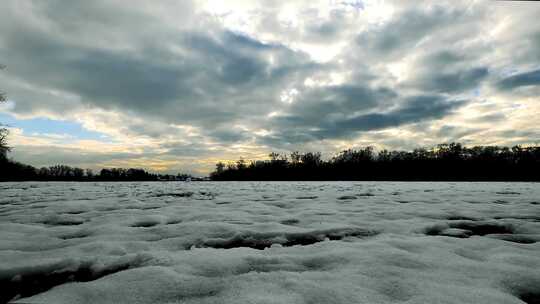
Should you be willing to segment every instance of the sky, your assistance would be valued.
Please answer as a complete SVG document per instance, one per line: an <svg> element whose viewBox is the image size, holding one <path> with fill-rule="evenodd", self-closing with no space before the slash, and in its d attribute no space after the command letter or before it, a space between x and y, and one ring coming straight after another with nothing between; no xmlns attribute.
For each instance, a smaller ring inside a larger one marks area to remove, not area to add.
<svg viewBox="0 0 540 304"><path fill-rule="evenodd" d="M448 142L460 142L466 145L526 145L540 143L540 25L540 3L513 1L383 1L379 0L241 1L44 1L6 0L0 2L0 63L7 67L0 71L0 90L7 93L8 101L0 106L0 122L9 125L13 159L36 166L45 166L60 163L87 168L120 167L140 167L156 172L185 172L197 175L207 175L218 161L267 158L270 152L319 151L327 158L344 149L371 146L377 149L410 149Z"/></svg>

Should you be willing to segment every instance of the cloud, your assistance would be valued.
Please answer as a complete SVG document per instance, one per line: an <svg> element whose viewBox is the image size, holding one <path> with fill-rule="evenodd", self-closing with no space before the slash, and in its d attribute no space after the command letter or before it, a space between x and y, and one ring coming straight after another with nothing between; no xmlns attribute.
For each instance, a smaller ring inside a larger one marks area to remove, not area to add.
<svg viewBox="0 0 540 304"><path fill-rule="evenodd" d="M164 49L145 49L135 53L68 46L38 33L21 33L9 40L9 45L18 51L7 54L11 62L10 73L25 75L25 79L46 87L50 87L77 94L83 103L107 109L127 110L161 117L173 122L181 122L202 120L206 123L229 120L238 114L225 104L244 98L243 92L264 85L269 89L286 81L294 74L309 66L309 62L283 46L263 44L254 40L225 31L219 33L219 40L206 35L189 33L179 33L179 41L172 42L187 52L178 57ZM276 60L288 62L274 68L269 65L265 55L274 55ZM40 58L40 61L27 61L26 58ZM33 101L27 100L20 100L21 105ZM50 77L42 77L44 73Z"/></svg>
<svg viewBox="0 0 540 304"><path fill-rule="evenodd" d="M9 67L0 73L0 81L14 107L2 111L21 119L44 118L73 122L87 129L107 135L108 139L93 142L102 148L114 146L114 154L100 154L88 145L56 146L66 153L65 159L75 162L77 151L90 153L84 164L127 163L141 164L145 159L162 169L176 161L193 164L190 168L200 171L212 161L241 155L264 155L268 150L308 147L329 151L351 145L380 143L390 148L408 147L461 137L472 142L486 142L482 136L493 136L492 142L504 142L501 136L506 131L519 128L522 135L512 137L514 141L532 139L536 128L526 121L534 121L540 108L535 100L540 74L538 68L539 32L521 21L540 17L540 9L529 4L495 2L441 1L421 5L399 1L278 3L230 1L225 5L200 1L159 2L132 1L128 7L123 1L45 2L7 0L0 4L4 16L0 21L0 60ZM30 153L29 140L17 141L28 133L12 136L20 146L14 155L26 161L57 160ZM489 130L489 121L497 121L496 130ZM453 131L441 132L444 125L454 127ZM40 142L42 146L52 147L51 142ZM490 101L490 107L482 106L484 101ZM61 132L42 130L41 134Z"/></svg>
<svg viewBox="0 0 540 304"><path fill-rule="evenodd" d="M352 130L357 131L381 129L384 128L398 126L402 124L443 117L458 107L463 105L466 102L461 100L453 101L445 100L439 96L433 96L426 95L406 98L405 104L396 109L385 113L373 113L365 114L354 117L338 122L336 125L346 130Z"/></svg>
<svg viewBox="0 0 540 304"><path fill-rule="evenodd" d="M536 86L540 85L540 69L531 71L519 73L505 78L501 80L497 83L497 87L502 90L510 90L521 87L528 86Z"/></svg>
<svg viewBox="0 0 540 304"><path fill-rule="evenodd" d="M377 56L389 57L402 56L407 53L410 49L418 47L426 40L433 38L442 31L443 33L451 25L466 19L466 11L464 7L450 7L442 5L416 6L415 6L398 11L392 19L380 25L376 25L357 35L356 42L359 47Z"/></svg>
<svg viewBox="0 0 540 304"><path fill-rule="evenodd" d="M264 139L272 144L281 141L289 143L299 143L307 141L342 138L349 137L364 131L380 130L386 128L400 126L400 125L441 118L449 114L454 110L467 103L462 100L447 100L443 97L439 95L422 95L402 98L398 98L396 104L392 109L384 111L370 111L367 113L348 115L329 115L337 113L336 111L326 114L319 108L315 108L315 113L301 116L299 113L294 116L288 115L275 117L274 123L282 127L279 133L268 136ZM312 117L314 120L306 120L305 117ZM349 112L354 114L354 109Z"/></svg>
<svg viewBox="0 0 540 304"><path fill-rule="evenodd" d="M458 93L478 87L481 81L485 79L488 75L488 68L473 68L466 70L461 70L456 72L446 73L443 72L439 73L431 73L422 75L414 80L408 85L413 85L416 87L420 87L427 91L445 93Z"/></svg>

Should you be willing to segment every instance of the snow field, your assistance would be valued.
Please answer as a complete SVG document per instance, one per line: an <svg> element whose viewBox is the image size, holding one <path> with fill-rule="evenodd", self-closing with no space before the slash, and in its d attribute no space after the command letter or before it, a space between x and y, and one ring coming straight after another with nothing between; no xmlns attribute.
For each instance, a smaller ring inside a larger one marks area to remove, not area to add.
<svg viewBox="0 0 540 304"><path fill-rule="evenodd" d="M1 183L0 191L0 303L225 303L538 303L540 294L540 185L532 183L403 183L369 182L191 182L170 182L166 183Z"/></svg>

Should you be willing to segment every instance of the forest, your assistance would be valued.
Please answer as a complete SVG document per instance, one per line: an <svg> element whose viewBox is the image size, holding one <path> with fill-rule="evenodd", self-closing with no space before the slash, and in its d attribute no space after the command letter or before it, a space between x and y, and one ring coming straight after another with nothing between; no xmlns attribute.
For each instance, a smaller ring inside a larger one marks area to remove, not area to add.
<svg viewBox="0 0 540 304"><path fill-rule="evenodd" d="M48 167L37 168L8 159L5 153L0 153L0 181L166 181L185 180L192 177L187 174L180 174L175 175L150 173L143 169L131 168L105 168L96 173L89 169L84 169L63 165L56 165Z"/></svg>
<svg viewBox="0 0 540 304"><path fill-rule="evenodd" d="M418 148L411 151L396 151L382 150L377 152L371 147L345 150L326 160L321 157L321 152L293 152L289 154L269 153L269 160L254 160L248 161L242 158L235 162L226 163L218 162L214 171L210 175L210 179L216 181L287 181L362 180L385 181L540 181L540 146L515 147L483 146L465 147L459 143L450 144L440 144L433 148ZM179 174L175 175L150 173L143 169L129 168L105 168L95 173L90 169L84 169L63 165L38 168L8 159L6 153L0 153L0 181L155 181L192 179L189 174Z"/></svg>
<svg viewBox="0 0 540 304"><path fill-rule="evenodd" d="M411 151L394 151L384 150L376 152L372 147L345 150L327 160L322 159L321 153L316 152L281 154L273 152L269 154L269 160L248 161L241 159L234 163L217 163L215 169L210 176L212 180L223 181L229 181L262 180L266 181L305 180L352 180L405 181L540 181L540 146L517 146L511 147L489 146L476 146L468 148L459 143L449 144L440 144L430 149L418 148Z"/></svg>

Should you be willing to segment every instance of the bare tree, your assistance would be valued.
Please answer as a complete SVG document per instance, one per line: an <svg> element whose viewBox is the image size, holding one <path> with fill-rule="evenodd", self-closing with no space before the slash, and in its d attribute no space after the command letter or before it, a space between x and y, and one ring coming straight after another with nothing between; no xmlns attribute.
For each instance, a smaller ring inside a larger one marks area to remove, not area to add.
<svg viewBox="0 0 540 304"><path fill-rule="evenodd" d="M0 159L2 158L6 158L6 155L9 150L7 143L8 130L6 128L2 127L4 125L0 124ZM0 90L0 103L6 101L6 97L5 93ZM0 70L5 68L5 66L0 64Z"/></svg>

